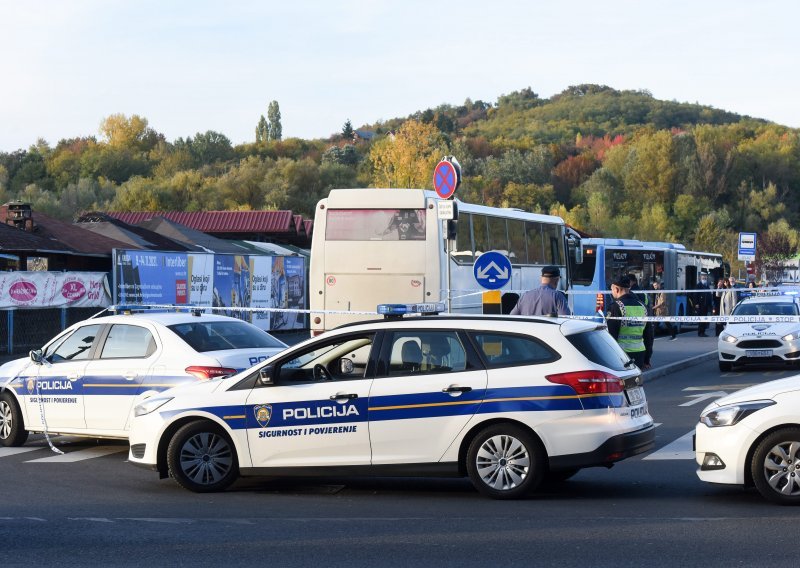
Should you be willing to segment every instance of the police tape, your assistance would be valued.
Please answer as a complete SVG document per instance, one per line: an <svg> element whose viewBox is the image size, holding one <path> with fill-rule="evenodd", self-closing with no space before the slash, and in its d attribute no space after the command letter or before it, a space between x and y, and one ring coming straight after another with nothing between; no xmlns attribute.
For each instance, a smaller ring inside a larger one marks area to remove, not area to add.
<svg viewBox="0 0 800 568"><path fill-rule="evenodd" d="M800 296L800 282L797 286L787 290L786 287L745 288L727 288L654 290L650 289L631 289L631 293L636 294L654 295L663 293L677 295L708 294L712 293L722 295L727 292L731 292L741 297L760 296L778 296L783 295ZM572 288L561 291L569 295L595 295L599 294L612 295L612 290L581 290ZM482 294L488 290L470 289L450 289L450 294L460 294L451 298L468 297ZM531 290L527 289L502 289L501 293L509 293L522 294ZM443 295L449 292L445 289L438 291Z"/></svg>

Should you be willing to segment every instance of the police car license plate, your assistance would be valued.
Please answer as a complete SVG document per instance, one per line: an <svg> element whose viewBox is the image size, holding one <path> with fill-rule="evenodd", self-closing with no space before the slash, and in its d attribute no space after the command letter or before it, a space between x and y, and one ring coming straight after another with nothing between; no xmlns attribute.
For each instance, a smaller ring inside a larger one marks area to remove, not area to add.
<svg viewBox="0 0 800 568"><path fill-rule="evenodd" d="M771 350L746 350L746 357L773 357L773 351Z"/></svg>
<svg viewBox="0 0 800 568"><path fill-rule="evenodd" d="M628 401L630 406L635 406L639 405L643 403L645 398L643 389L640 387L636 387L625 391Z"/></svg>

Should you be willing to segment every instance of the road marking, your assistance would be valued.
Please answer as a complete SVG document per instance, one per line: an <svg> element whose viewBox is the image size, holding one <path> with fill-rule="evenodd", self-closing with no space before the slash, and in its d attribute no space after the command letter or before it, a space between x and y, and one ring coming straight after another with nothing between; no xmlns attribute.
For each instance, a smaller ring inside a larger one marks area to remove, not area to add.
<svg viewBox="0 0 800 568"><path fill-rule="evenodd" d="M117 453L127 452L129 448L120 446L98 446L66 453L62 455L58 455L26 461L26 463L70 463Z"/></svg>
<svg viewBox="0 0 800 568"><path fill-rule="evenodd" d="M695 453L693 449L692 438L694 434L693 430L660 449L644 457L643 460L695 460Z"/></svg>
<svg viewBox="0 0 800 568"><path fill-rule="evenodd" d="M711 391L724 389L733 390L740 390L752 386L759 383L742 383L740 384L731 384L719 385L699 386L687 387L681 390L685 391Z"/></svg>
<svg viewBox="0 0 800 568"><path fill-rule="evenodd" d="M0 458L6 457L38 450L42 449L42 447L5 447L0 449Z"/></svg>
<svg viewBox="0 0 800 568"><path fill-rule="evenodd" d="M712 398L719 398L727 395L726 391L717 391L709 393L701 394L688 395L688 398L692 398L694 399L679 405L679 406L684 407L691 406Z"/></svg>

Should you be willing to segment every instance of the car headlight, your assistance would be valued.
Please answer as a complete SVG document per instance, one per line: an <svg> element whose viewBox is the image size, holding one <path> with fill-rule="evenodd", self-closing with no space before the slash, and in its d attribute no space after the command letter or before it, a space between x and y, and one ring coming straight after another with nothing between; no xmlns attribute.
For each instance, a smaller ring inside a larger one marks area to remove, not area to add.
<svg viewBox="0 0 800 568"><path fill-rule="evenodd" d="M722 332L719 337L723 341L727 343L734 343L738 341L738 338L725 332Z"/></svg>
<svg viewBox="0 0 800 568"><path fill-rule="evenodd" d="M800 336L800 331L795 331L791 333L782 337L783 341L792 341L797 340Z"/></svg>
<svg viewBox="0 0 800 568"><path fill-rule="evenodd" d="M159 408L168 402L172 400L172 396L167 398L149 398L134 407L134 416L136 417L148 414Z"/></svg>
<svg viewBox="0 0 800 568"><path fill-rule="evenodd" d="M775 404L775 400L763 400L752 402L733 404L705 411L700 417L700 421L708 427L714 427L731 426L736 424L744 418L759 410Z"/></svg>

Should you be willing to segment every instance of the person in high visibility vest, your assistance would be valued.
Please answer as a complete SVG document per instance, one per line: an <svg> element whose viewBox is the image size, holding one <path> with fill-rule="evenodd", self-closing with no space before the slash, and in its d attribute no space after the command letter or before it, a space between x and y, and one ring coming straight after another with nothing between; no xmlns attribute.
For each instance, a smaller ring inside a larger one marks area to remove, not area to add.
<svg viewBox="0 0 800 568"><path fill-rule="evenodd" d="M639 368L644 370L649 368L653 349L654 329L651 322L645 322L638 319L650 315L648 308L630 291L631 283L627 276L622 276L612 282L611 288L613 300L610 306L607 323L608 331Z"/></svg>

